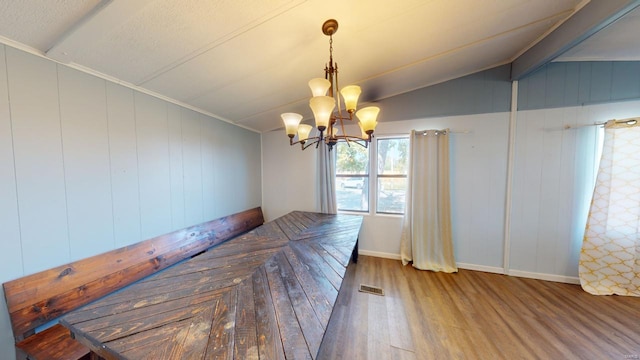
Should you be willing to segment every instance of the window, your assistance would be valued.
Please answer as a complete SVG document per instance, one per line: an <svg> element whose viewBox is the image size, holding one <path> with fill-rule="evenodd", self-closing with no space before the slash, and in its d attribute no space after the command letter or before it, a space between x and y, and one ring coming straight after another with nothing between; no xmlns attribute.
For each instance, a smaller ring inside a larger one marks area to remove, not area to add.
<svg viewBox="0 0 640 360"><path fill-rule="evenodd" d="M335 147L336 155L336 191L338 210L348 211L369 212L369 149L363 147L354 143L339 142Z"/></svg>
<svg viewBox="0 0 640 360"><path fill-rule="evenodd" d="M335 147L336 155L336 190L338 210L344 211L369 212L369 203L373 204L376 213L385 214L403 214L407 188L409 137L383 137L375 139L368 149L354 143L339 142ZM370 153L375 153L377 161L370 162Z"/></svg>
<svg viewBox="0 0 640 360"><path fill-rule="evenodd" d="M377 159L376 213L399 214L403 214L407 188L408 153L409 149L409 138L404 137L400 138L381 138L377 139Z"/></svg>

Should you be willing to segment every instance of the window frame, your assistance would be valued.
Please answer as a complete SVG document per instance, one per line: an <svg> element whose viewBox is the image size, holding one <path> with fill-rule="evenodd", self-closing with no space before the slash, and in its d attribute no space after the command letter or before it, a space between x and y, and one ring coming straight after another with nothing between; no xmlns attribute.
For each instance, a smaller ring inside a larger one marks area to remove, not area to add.
<svg viewBox="0 0 640 360"><path fill-rule="evenodd" d="M395 175L379 174L378 169L378 140L397 139L405 139L409 140L411 134L407 133L394 134L376 135L367 147L368 155L368 170L367 174L339 174L337 168L337 147L335 152L336 170L335 178L336 182L336 191L341 178L353 178L361 177L368 181L368 191L367 195L368 203L368 210L343 210L338 208L338 213L366 214L372 216L404 217L404 210L402 213L386 212L378 212L378 179L383 178L408 178L408 174L404 175ZM375 154L375 165L371 160ZM347 146L340 142L338 146ZM351 146L361 146L356 143Z"/></svg>
<svg viewBox="0 0 640 360"><path fill-rule="evenodd" d="M338 146L349 146L344 142L340 142L336 145L334 158L336 162L336 170L335 179L336 193L338 185L339 179L346 178L362 178L365 185L368 184L366 197L367 201L367 210L362 210L340 209L338 203L336 203L336 208L339 213L370 214L372 210L371 193L371 172L372 168L371 163L371 159L372 147L370 146L366 147L367 159L366 172L362 174L351 174L339 173L337 164L338 158ZM361 147L361 145L355 143L350 145L351 146Z"/></svg>

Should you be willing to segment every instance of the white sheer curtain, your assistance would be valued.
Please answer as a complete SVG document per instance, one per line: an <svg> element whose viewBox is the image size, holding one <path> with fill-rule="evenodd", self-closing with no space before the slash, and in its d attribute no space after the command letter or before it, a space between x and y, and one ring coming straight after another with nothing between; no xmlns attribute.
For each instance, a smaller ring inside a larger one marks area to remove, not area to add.
<svg viewBox="0 0 640 360"><path fill-rule="evenodd" d="M316 150L317 154L317 180L318 184L317 188L318 202L320 208L320 212L324 213L333 214L337 214L337 203L335 185L335 158L334 153L329 151L329 147L322 141Z"/></svg>
<svg viewBox="0 0 640 360"><path fill-rule="evenodd" d="M448 130L430 130L417 132L413 129L410 140L410 161L406 200L406 205L402 228L401 247L401 254L403 265L412 262L413 267L424 270L448 272L458 272L457 267L454 259L450 215L449 166L449 139Z"/></svg>
<svg viewBox="0 0 640 360"><path fill-rule="evenodd" d="M581 252L579 266L579 274L581 285L585 291L598 295L607 295L614 294L632 296L640 296L640 124L629 125L623 122L609 121L605 126L605 134L603 150Z"/></svg>

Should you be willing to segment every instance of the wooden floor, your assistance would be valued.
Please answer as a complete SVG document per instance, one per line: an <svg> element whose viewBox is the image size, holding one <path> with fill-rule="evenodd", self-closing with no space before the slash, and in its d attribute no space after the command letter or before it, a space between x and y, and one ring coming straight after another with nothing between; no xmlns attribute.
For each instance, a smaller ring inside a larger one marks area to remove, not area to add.
<svg viewBox="0 0 640 360"><path fill-rule="evenodd" d="M436 273L416 270L410 266L403 267L399 261L361 256L358 263L350 265L344 281L319 354L319 359L601 359L640 359L640 298L612 296L593 296L583 291L580 286L464 270L456 274ZM358 292L360 283L384 288L385 297Z"/></svg>

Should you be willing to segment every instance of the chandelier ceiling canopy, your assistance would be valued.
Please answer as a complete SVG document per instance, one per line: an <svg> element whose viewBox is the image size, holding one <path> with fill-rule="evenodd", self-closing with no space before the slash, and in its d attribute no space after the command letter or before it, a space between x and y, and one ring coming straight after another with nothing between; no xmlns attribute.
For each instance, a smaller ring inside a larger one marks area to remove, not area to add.
<svg viewBox="0 0 640 360"><path fill-rule="evenodd" d="M338 21L331 19L324 22L322 29L323 33L329 37L329 61L324 70L325 74L324 78L315 78L310 80L309 84L312 94L309 105L312 110L318 135L310 137L313 126L300 123L304 116L296 113L283 113L281 116L285 126L285 130L290 140L290 145L300 144L302 150L314 144L318 147L322 141L329 146L329 150L340 141L351 142L367 147L372 138L377 123L377 119L380 109L374 105L357 110L358 98L362 89L356 85L349 85L344 87L338 92L339 85L338 74L338 64L333 61L333 36L338 28ZM348 135L345 130L345 121L355 121L356 117L361 131L359 135Z"/></svg>

